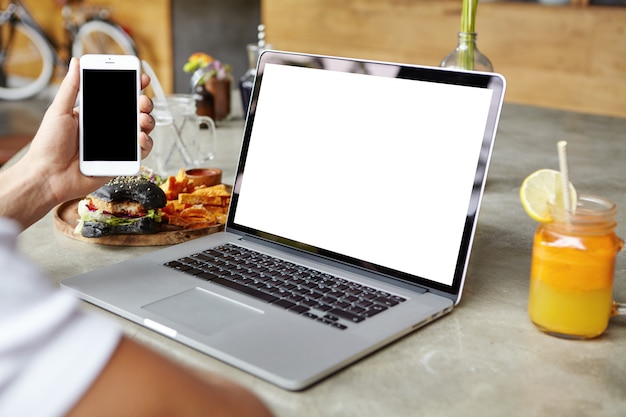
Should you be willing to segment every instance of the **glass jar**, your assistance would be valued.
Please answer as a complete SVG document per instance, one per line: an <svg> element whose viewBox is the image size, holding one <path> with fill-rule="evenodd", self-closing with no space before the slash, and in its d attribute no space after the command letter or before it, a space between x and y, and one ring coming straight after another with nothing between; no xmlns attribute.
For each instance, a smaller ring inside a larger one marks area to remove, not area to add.
<svg viewBox="0 0 626 417"><path fill-rule="evenodd" d="M155 127L151 133L154 143L152 151L148 158L144 161L145 165L155 170L161 175L175 175L182 168L206 167L208 162L214 158L216 145L216 130L214 121L209 117L196 114L196 106L192 95L179 94L167 95L165 104L156 100L152 114L155 120Z"/></svg>
<svg viewBox="0 0 626 417"><path fill-rule="evenodd" d="M622 249L623 242L615 233L617 206L612 202L603 198L589 195L580 195L575 210L569 214L563 208L551 207L552 222L540 224L535 233L532 254L528 310L531 321L546 333L566 338L579 339L593 338L603 333L607 327L610 317L621 312L622 307L613 301L613 285L616 254Z"/></svg>
<svg viewBox="0 0 626 417"><path fill-rule="evenodd" d="M458 32L458 43L456 49L445 57L440 64L440 67L471 70L489 72L493 72L493 66L490 60L483 54L479 50L476 43L477 37L477 32Z"/></svg>

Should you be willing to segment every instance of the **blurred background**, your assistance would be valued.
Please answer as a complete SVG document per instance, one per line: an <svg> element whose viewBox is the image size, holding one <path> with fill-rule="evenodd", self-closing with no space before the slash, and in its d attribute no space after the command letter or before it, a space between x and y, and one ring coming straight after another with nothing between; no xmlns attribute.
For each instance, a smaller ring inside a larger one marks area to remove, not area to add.
<svg viewBox="0 0 626 417"><path fill-rule="evenodd" d="M181 69L191 53L204 52L232 67L233 90L238 89L238 81L248 68L246 44L256 42L259 22L265 24L267 41L277 49L437 66L456 45L463 0L134 0L82 0L86 4L103 5L110 9L112 19L124 27L136 43L140 57L151 63L167 93L189 93L190 76ZM479 0L476 22L479 49L492 61L495 70L507 77L508 89L504 101L626 118L626 0ZM23 0L42 28L62 44L64 37L58 0ZM18 104L0 101L0 135L9 118L5 112L18 108ZM0 0L1 9L11 0Z"/></svg>
<svg viewBox="0 0 626 417"><path fill-rule="evenodd" d="M233 77L238 78L248 69L246 50L246 44L257 40L257 26L260 21L260 0L132 0L72 0L76 4L108 8L112 20L124 28L136 43L140 58L146 60L154 68L167 92L189 92L189 75L183 72L182 67L192 53L201 51L209 54L233 67ZM21 0L41 27L61 49L68 40L63 28L60 0ZM5 9L12 0L0 0L0 9Z"/></svg>
<svg viewBox="0 0 626 417"><path fill-rule="evenodd" d="M191 53L198 51L203 51L223 62L230 64L233 68L233 78L238 79L248 70L248 63L246 49L246 44L256 42L257 36L257 27L260 22L260 0L171 0L174 80L174 92L186 92L189 88L189 75L180 70Z"/></svg>

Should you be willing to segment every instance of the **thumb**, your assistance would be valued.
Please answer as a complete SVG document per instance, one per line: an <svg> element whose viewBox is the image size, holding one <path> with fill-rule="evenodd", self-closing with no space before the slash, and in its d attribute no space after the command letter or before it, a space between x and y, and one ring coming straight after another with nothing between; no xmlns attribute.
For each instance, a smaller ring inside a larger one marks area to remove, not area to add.
<svg viewBox="0 0 626 417"><path fill-rule="evenodd" d="M58 113L72 113L73 109L75 106L80 85L80 77L78 60L73 56L70 61L68 71L60 86L58 91L50 107L55 109Z"/></svg>

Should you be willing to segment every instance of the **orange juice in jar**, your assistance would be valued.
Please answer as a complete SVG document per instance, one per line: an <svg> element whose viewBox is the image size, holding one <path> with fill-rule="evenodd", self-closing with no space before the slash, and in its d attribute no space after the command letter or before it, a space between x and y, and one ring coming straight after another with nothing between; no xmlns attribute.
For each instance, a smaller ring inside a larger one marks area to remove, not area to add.
<svg viewBox="0 0 626 417"><path fill-rule="evenodd" d="M616 209L615 203L595 196L580 195L576 209L571 213L566 213L564 209L551 207L552 222L540 224L535 234L533 248L528 309L531 320L544 332L558 336L579 339L593 338L602 334L607 329L609 318L617 312L612 293L615 260L616 254L622 249L622 242L614 233Z"/></svg>

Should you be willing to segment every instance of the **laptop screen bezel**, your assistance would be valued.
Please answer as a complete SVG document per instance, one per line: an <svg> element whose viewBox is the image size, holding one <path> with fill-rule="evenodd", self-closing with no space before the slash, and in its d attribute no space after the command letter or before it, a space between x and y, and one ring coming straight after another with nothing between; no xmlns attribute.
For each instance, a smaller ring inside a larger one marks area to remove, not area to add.
<svg viewBox="0 0 626 417"><path fill-rule="evenodd" d="M303 255L314 255L317 260L320 256L330 262L337 262L373 277L383 277L432 290L459 302L465 279L479 211L501 110L506 83L504 77L496 73L485 73L397 63L384 62L279 51L267 50L260 55L257 67L257 72L247 114L241 151L226 228L230 232L257 239L292 250ZM334 66L332 71L337 71L337 67L346 68L360 68L376 66L395 67L394 71L378 71L384 73L395 73L394 78L400 78L490 89L492 92L488 118L485 128L473 187L469 203L452 284L448 285L381 266L361 262L356 259L313 246L303 244L284 237L257 231L235 222L236 209L239 196L239 184L242 178L256 114L256 108L263 83L263 74L265 65L272 64L302 66L325 69L329 62L343 64ZM347 60L353 65L345 65Z"/></svg>

